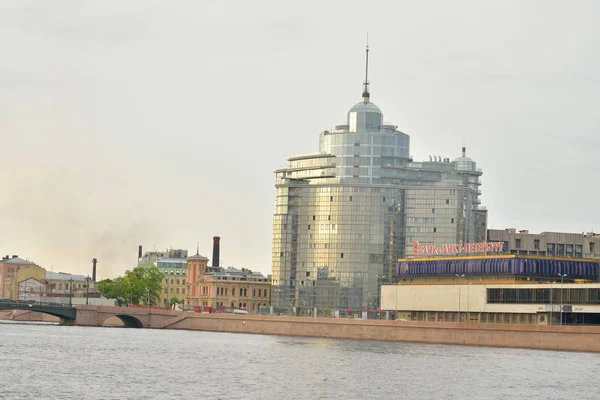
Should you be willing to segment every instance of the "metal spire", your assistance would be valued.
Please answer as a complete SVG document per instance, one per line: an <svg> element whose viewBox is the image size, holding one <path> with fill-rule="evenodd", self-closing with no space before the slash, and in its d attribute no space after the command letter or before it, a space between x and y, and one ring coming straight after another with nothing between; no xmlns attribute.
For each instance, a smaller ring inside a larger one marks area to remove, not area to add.
<svg viewBox="0 0 600 400"><path fill-rule="evenodd" d="M195 254L199 255L199 242L197 242L197 253Z"/></svg>
<svg viewBox="0 0 600 400"><path fill-rule="evenodd" d="M367 31L367 35L366 56L366 64L365 73L364 90L362 94L362 98L364 103L368 103L370 95L369 92L368 70L368 62L369 50L368 37L368 33Z"/></svg>

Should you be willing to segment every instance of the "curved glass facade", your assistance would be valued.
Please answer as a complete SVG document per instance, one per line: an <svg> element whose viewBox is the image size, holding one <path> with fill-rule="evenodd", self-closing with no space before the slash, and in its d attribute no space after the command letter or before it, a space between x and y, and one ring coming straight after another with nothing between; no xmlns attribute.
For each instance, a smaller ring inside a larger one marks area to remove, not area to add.
<svg viewBox="0 0 600 400"><path fill-rule="evenodd" d="M290 158L289 165L276 171L276 206L273 229L272 282L272 303L278 307L341 309L375 309L379 307L379 292L381 283L395 281L397 259L411 255L413 241L428 244L471 242L485 239L486 211L479 208L479 173L473 161L469 169L458 168L458 163L445 160L414 163L410 155L410 137L392 125L384 125L381 110L372 103L365 101L354 106L348 113L346 124L321 132L319 140L319 152Z"/></svg>

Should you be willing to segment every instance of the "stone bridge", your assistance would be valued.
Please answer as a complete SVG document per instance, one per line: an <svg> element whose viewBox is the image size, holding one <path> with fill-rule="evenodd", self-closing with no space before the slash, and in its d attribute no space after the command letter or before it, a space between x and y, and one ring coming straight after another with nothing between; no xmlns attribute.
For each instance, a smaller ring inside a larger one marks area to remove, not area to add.
<svg viewBox="0 0 600 400"><path fill-rule="evenodd" d="M30 302L26 301L12 300L10 301L4 301L0 302L0 310L21 310L35 312L39 312L55 316L61 318L61 321L67 324L71 324L76 318L76 309L69 305L65 305L49 303Z"/></svg>
<svg viewBox="0 0 600 400"><path fill-rule="evenodd" d="M151 308L137 308L85 305L78 305L77 310L76 317L72 324L78 326L94 326L99 327L104 326L105 321L112 317L116 317L120 319L126 328L149 328L160 329L167 328L185 319L188 314L187 312L175 311Z"/></svg>

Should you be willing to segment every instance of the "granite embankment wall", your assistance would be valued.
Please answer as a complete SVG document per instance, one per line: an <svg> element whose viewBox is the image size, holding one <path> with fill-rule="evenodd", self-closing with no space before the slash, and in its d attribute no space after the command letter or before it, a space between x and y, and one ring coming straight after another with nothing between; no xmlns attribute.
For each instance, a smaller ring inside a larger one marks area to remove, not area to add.
<svg viewBox="0 0 600 400"><path fill-rule="evenodd" d="M163 329L176 329L220 332L330 338L341 339L374 340L501 347L591 352L600 352L600 327L592 326L556 326L534 325L444 323L410 322L379 320L364 320L240 315L228 314L213 314L167 311L153 312L146 313L151 314L152 326ZM0 319L56 322L57 318L42 314L16 310L8 312L0 312ZM103 322L99 326L121 326L124 324L116 317L103 318ZM127 309L121 309L122 313L127 313Z"/></svg>
<svg viewBox="0 0 600 400"><path fill-rule="evenodd" d="M593 352L600 352L600 327L584 326L552 326L530 325L443 323L409 322L378 320L361 320L314 318L236 315L224 315L194 314L190 313L188 317L164 328L222 332L333 338L342 339L375 340L502 347Z"/></svg>

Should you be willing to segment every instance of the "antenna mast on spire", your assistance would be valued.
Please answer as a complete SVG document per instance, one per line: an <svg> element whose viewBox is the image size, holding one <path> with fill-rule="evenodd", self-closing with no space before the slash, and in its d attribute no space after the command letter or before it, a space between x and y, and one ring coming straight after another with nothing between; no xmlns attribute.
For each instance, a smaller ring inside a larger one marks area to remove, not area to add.
<svg viewBox="0 0 600 400"><path fill-rule="evenodd" d="M369 50L368 37L368 33L367 31L367 35L366 56L366 64L365 73L364 90L362 95L363 101L364 103L368 103L370 95L369 92L368 70L368 62Z"/></svg>

